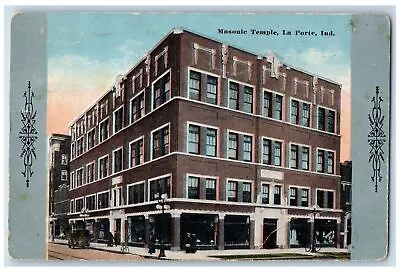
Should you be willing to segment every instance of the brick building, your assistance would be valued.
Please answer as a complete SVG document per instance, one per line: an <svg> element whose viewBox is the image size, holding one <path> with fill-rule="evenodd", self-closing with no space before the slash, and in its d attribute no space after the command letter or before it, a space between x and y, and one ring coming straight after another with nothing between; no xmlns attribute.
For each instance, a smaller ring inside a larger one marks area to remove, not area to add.
<svg viewBox="0 0 400 272"><path fill-rule="evenodd" d="M69 202L68 198L69 182L69 166L70 156L71 136L60 134L52 134L49 138L49 209L50 221L51 219L50 228L50 236L54 234L57 236L61 234L68 223Z"/></svg>
<svg viewBox="0 0 400 272"><path fill-rule="evenodd" d="M282 63L274 54L260 56L188 31L175 29L168 34L142 59L125 74L118 77L109 90L70 124L71 139L70 220L73 224L82 224L81 209L86 208L90 213L84 222L97 242L105 241L106 234L110 231L133 246L148 246L150 235L159 242L163 220L156 205L161 193L167 193L169 207L166 220L166 244L174 250L182 248L187 233L196 233L200 248L274 248L301 247L309 242L311 225L315 225L318 242L325 246L339 246L340 219L340 120L341 86L335 82ZM315 221L311 223L310 214L315 204L320 208Z"/></svg>

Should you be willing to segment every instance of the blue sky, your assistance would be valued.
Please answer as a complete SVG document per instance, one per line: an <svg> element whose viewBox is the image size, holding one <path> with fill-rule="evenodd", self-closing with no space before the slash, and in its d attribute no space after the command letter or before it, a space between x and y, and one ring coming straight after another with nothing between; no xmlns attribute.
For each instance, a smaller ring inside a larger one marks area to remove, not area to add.
<svg viewBox="0 0 400 272"><path fill-rule="evenodd" d="M194 14L152 13L76 13L52 13L48 14L47 34L48 40L48 132L67 133L68 123L108 89L113 83L118 74L124 74L160 40L173 28L182 27L203 35L260 55L264 55L271 51L275 52L285 63L333 80L342 84L342 97L348 97L342 100L342 119L341 126L348 126L343 134L342 140L349 143L350 91L350 46L351 38L350 15L284 14L232 14L226 13L212 14L200 13ZM218 34L218 28L231 29L277 30L280 36ZM296 30L305 31L334 31L335 36L282 36L282 30L292 31L292 35Z"/></svg>
<svg viewBox="0 0 400 272"><path fill-rule="evenodd" d="M124 72L150 49L165 35L174 27L183 27L230 44L261 55L265 54L269 51L274 51L287 63L321 74L326 77L332 78L330 69L318 67L327 65L349 67L350 33L349 21L351 16L345 15L324 15L254 14L141 14L119 13L54 13L48 16L48 56L50 61L67 56L80 57L82 61L109 63L120 72ZM332 37L289 36L225 35L218 34L217 28L234 29L245 29L276 30L281 34L282 30L299 30L320 32L321 30L334 31L336 35Z"/></svg>

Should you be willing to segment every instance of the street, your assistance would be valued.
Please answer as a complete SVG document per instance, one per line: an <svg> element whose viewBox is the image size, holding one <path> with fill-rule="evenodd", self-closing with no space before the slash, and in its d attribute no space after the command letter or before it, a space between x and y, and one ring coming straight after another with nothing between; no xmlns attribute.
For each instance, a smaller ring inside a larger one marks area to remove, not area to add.
<svg viewBox="0 0 400 272"><path fill-rule="evenodd" d="M122 254L103 251L92 249L72 249L65 245L56 244L52 243L48 243L48 260L70 260L74 261L91 260L106 260L129 261L137 261L152 260L150 259L146 259L140 256L129 254Z"/></svg>

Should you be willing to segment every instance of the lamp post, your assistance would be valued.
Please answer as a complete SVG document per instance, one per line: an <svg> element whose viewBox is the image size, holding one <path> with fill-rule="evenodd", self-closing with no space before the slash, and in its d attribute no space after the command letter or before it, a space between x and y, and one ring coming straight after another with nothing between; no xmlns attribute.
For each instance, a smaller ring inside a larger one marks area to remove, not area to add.
<svg viewBox="0 0 400 272"><path fill-rule="evenodd" d="M316 237L315 220L316 216L318 213L319 206L318 205L314 205L311 213L312 219L311 217L312 222L311 239L311 248L310 252L315 253L316 253Z"/></svg>
<svg viewBox="0 0 400 272"><path fill-rule="evenodd" d="M162 218L161 223L162 221L161 232L161 240L160 238L161 245L159 255L158 257L160 258L162 257L166 257L165 252L164 246L165 240L165 229L166 225L165 218L165 210L167 210L171 207L170 206L166 204L167 198L167 194L163 194L162 193L161 198L158 199L158 203L155 208L162 211Z"/></svg>
<svg viewBox="0 0 400 272"><path fill-rule="evenodd" d="M51 213L52 225L52 242L56 241L55 240L55 225L56 217L54 212Z"/></svg>
<svg viewBox="0 0 400 272"><path fill-rule="evenodd" d="M86 231L86 217L88 217L89 216L88 209L84 208L83 207L80 213L80 217L83 217L83 222L84 228Z"/></svg>

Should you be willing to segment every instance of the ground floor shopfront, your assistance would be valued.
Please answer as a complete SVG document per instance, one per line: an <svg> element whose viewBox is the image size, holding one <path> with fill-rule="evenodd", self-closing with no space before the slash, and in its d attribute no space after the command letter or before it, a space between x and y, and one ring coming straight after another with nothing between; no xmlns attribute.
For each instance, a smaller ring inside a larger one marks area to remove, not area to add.
<svg viewBox="0 0 400 272"><path fill-rule="evenodd" d="M319 216L312 220L305 209L300 212L292 213L286 209L255 208L252 213L226 212L203 210L170 210L164 214L151 212L128 213L123 209L112 211L109 215L70 219L73 226L78 227L85 227L91 235L93 241L107 243L111 233L116 242L127 242L129 246L148 247L150 242L159 247L163 239L165 247L172 250L183 250L187 242L188 236L195 237L199 249L260 249L287 248L304 247L310 243L313 229L318 244L324 247L339 247L340 241L340 213L332 212Z"/></svg>

